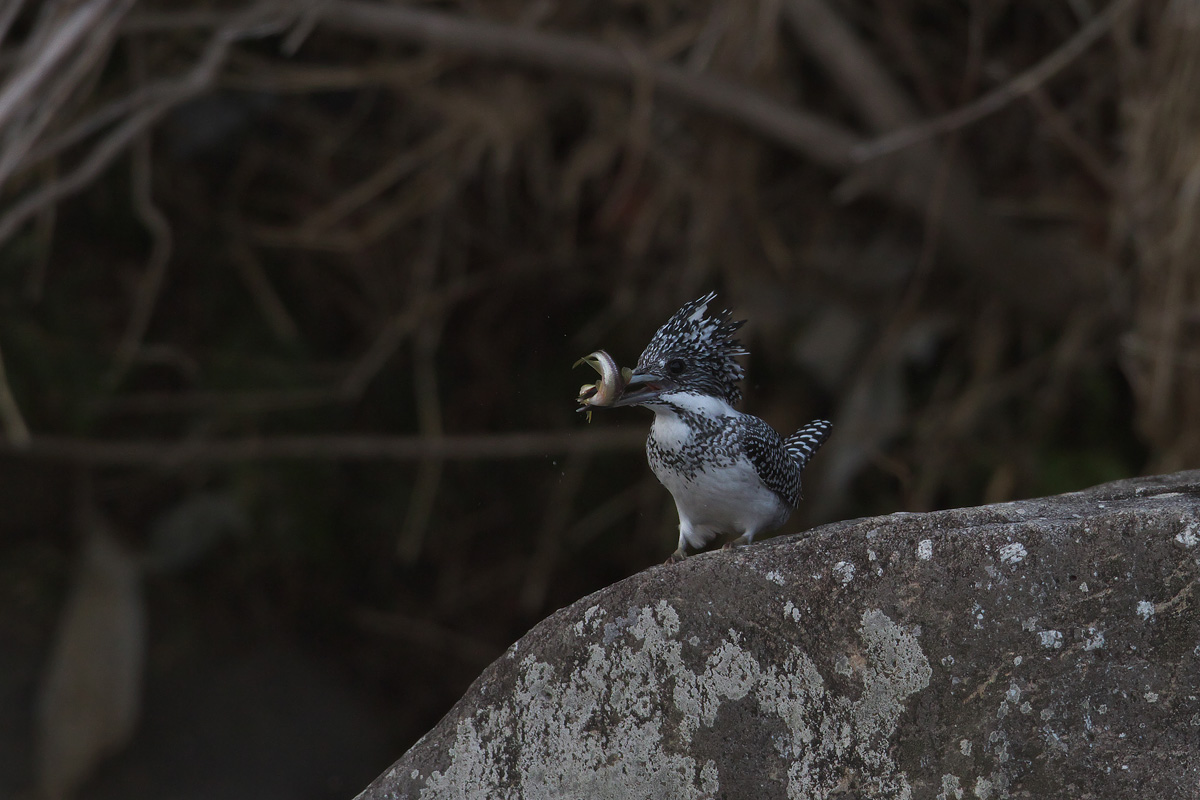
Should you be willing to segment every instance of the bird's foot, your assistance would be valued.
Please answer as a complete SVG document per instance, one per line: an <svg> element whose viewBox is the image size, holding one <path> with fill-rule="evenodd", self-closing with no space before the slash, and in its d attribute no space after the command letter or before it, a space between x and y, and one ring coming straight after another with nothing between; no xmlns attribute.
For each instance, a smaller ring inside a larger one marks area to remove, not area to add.
<svg viewBox="0 0 1200 800"><path fill-rule="evenodd" d="M725 551L733 550L750 544L751 540L744 535L724 544L721 549Z"/></svg>
<svg viewBox="0 0 1200 800"><path fill-rule="evenodd" d="M682 561L687 557L682 548L679 548L671 554L671 555L664 563L664 565L670 565L678 563Z"/></svg>

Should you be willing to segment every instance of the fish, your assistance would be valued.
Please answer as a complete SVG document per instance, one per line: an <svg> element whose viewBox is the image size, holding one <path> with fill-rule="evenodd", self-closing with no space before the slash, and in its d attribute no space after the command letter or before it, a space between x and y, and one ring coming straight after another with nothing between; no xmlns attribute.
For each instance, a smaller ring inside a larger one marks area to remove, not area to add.
<svg viewBox="0 0 1200 800"><path fill-rule="evenodd" d="M573 368L585 363L592 367L601 377L600 381L594 384L584 384L580 388L577 400L581 407L576 411L585 412L589 423L593 407L601 407L610 406L617 400L632 376L631 368L619 368L613 358L605 350L597 350L575 362Z"/></svg>

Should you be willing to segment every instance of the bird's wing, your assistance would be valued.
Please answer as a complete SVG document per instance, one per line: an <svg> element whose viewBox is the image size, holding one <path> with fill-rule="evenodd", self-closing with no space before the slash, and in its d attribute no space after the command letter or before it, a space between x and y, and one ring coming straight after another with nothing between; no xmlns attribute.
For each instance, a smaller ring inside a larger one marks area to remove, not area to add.
<svg viewBox="0 0 1200 800"><path fill-rule="evenodd" d="M764 421L751 415L744 415L740 421L743 428L740 438L745 452L762 482L792 508L797 507L801 496L800 477L800 467L789 454L779 434Z"/></svg>

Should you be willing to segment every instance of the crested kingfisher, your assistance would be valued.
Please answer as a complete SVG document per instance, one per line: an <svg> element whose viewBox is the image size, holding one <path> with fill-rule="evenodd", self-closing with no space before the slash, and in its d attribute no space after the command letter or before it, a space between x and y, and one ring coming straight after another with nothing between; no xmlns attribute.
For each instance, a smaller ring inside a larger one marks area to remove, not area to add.
<svg viewBox="0 0 1200 800"><path fill-rule="evenodd" d="M707 314L715 292L683 305L657 332L643 352L634 371L611 406L645 406L655 414L646 446L649 464L657 479L673 494L679 517L679 543L668 564L686 558L688 546L699 550L720 534L738 534L725 548L751 543L757 534L782 526L801 499L801 470L830 434L831 422L816 419L784 439L759 417L738 411L733 406L742 398L738 384L746 372L734 357L749 353L733 336L745 321L730 321L730 310Z"/></svg>

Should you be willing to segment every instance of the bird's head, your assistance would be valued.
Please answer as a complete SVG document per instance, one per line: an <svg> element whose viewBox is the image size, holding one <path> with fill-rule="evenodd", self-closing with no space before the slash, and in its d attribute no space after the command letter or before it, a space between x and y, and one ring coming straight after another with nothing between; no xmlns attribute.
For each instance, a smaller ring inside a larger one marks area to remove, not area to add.
<svg viewBox="0 0 1200 800"><path fill-rule="evenodd" d="M740 400L741 392L737 385L744 375L744 368L733 357L749 353L733 336L745 321L731 321L729 309L708 316L708 305L715 297L715 293L710 293L683 306L659 329L640 357L633 374L621 395L613 405L618 406L669 404L669 395L684 394L721 399L732 405Z"/></svg>

